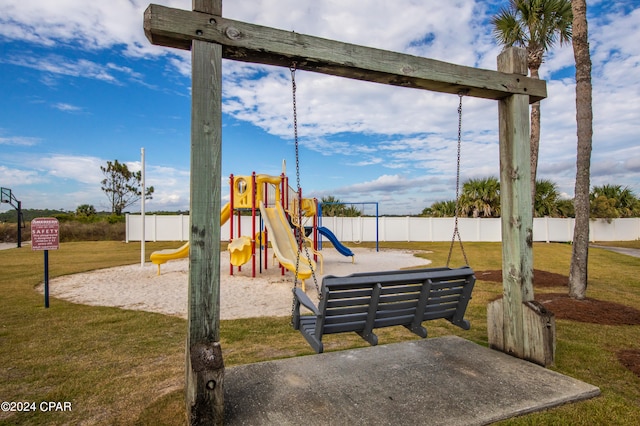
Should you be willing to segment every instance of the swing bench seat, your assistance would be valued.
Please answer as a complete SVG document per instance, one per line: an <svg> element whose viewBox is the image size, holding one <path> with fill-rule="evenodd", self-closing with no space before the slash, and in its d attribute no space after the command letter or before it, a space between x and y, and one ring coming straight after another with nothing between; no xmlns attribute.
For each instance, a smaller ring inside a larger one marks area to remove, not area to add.
<svg viewBox="0 0 640 426"><path fill-rule="evenodd" d="M355 332L372 345L377 345L378 337L373 333L373 329L401 325L423 338L427 338L427 330L421 325L424 321L443 318L467 331L471 326L464 316L475 281L474 271L470 267L454 268L433 268L363 273L358 273L343 277L327 276L323 278L321 289L321 299L318 308L301 288L294 288L294 300L293 327L300 331L312 348L318 353L324 352L322 337L327 334ZM312 314L301 315L301 306L306 307Z"/></svg>

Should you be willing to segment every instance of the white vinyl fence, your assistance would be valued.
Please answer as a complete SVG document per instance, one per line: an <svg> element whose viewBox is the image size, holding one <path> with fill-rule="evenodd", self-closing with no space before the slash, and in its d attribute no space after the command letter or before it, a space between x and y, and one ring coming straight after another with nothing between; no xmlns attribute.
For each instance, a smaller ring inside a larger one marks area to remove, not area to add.
<svg viewBox="0 0 640 426"><path fill-rule="evenodd" d="M454 223L454 218L390 217L379 217L376 224L376 217L355 217L351 218L333 217L322 217L322 225L332 231L340 241L349 242L376 241L376 233L379 241L422 241L426 242L451 241ZM145 226L146 241L187 241L189 237L189 215L146 215ZM640 218L616 219L609 221L599 219L590 221L590 241L623 241L640 239ZM501 242L501 219L485 219L459 218L459 232L463 241L476 242ZM533 239L538 242L571 242L573 238L574 219L554 218L534 218ZM141 241L142 224L141 216L127 214L126 219L126 241ZM243 216L241 220L241 235L251 235L251 217ZM221 227L221 241L229 241L229 221ZM237 217L234 221L234 235L237 235ZM256 218L256 229L260 229L259 218Z"/></svg>

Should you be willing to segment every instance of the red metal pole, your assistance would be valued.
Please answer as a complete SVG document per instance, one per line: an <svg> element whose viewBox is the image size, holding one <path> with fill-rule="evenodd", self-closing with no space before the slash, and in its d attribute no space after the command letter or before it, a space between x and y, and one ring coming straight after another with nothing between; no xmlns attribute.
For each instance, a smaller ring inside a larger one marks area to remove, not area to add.
<svg viewBox="0 0 640 426"><path fill-rule="evenodd" d="M281 174L282 177L281 180L281 187L280 202L282 207L286 210L288 207L288 180L284 173ZM281 271L281 275L285 275L285 268L281 265L280 264Z"/></svg>
<svg viewBox="0 0 640 426"><path fill-rule="evenodd" d="M318 202L317 198L313 198L314 207L315 211L313 219L313 228L314 250L314 260L317 261L317 253L316 255L318 248L318 229L317 231L318 225Z"/></svg>
<svg viewBox="0 0 640 426"><path fill-rule="evenodd" d="M285 185L286 201L285 208L288 209L289 209L290 204L289 189L289 183L288 185L289 180L288 177L285 177Z"/></svg>
<svg viewBox="0 0 640 426"><path fill-rule="evenodd" d="M241 235L241 211L239 208L237 211L237 236L240 237ZM241 271L242 266L238 266L238 271Z"/></svg>
<svg viewBox="0 0 640 426"><path fill-rule="evenodd" d="M285 206L285 201L284 201L286 196L285 189L286 178L284 173L281 174L280 191L280 199L275 201L278 202L278 200L283 207Z"/></svg>
<svg viewBox="0 0 640 426"><path fill-rule="evenodd" d="M230 232L229 243L231 243L233 239L233 225L234 203L234 178L233 174L230 174L230 204L229 219L228 217ZM230 275L233 276L233 265L230 261Z"/></svg>
<svg viewBox="0 0 640 426"><path fill-rule="evenodd" d="M268 234L266 226L264 224L264 218L262 218L263 222L263 227L261 231L263 234L262 242L264 251L264 261L263 259L264 266L265 271L268 266ZM265 195L262 201L265 208L268 207L268 197L266 187L267 189L267 184L265 181L264 186L264 190L263 192Z"/></svg>
<svg viewBox="0 0 640 426"><path fill-rule="evenodd" d="M302 191L301 187L298 191L298 204L297 211L294 213L298 215L298 230L301 234L301 238L299 238L299 243L298 241L299 247L297 248L301 251L303 249L304 239L304 232L302 220Z"/></svg>
<svg viewBox="0 0 640 426"><path fill-rule="evenodd" d="M255 220L256 218L256 196L257 190L256 179L256 175L255 170L252 174L252 183L251 181L252 189L252 211L251 209L252 227L251 241L252 247L251 246L252 254L252 277L255 278L256 274L256 267L255 246L256 224Z"/></svg>

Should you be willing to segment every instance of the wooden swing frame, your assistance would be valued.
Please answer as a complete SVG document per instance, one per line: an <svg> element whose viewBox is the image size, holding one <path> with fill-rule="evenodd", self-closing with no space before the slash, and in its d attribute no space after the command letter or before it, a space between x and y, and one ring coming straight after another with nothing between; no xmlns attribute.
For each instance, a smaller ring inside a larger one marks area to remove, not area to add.
<svg viewBox="0 0 640 426"><path fill-rule="evenodd" d="M222 125L222 58L246 62L288 67L295 61L298 69L390 85L454 94L464 91L467 96L497 100L499 104L499 129L503 265L503 299L488 312L490 344L512 355L545 364L549 363L549 317L535 307L533 300L532 211L530 192L529 104L546 98L546 81L528 78L526 50L518 48L508 48L498 56L498 71L478 69L410 55L355 45L222 18L222 0L192 0L193 12L151 4L144 13L144 31L152 44L192 51L191 179L190 206L189 330L187 342L186 395L188 413L191 424L222 423L224 407L223 400L224 365L219 341L220 249L220 200Z"/></svg>

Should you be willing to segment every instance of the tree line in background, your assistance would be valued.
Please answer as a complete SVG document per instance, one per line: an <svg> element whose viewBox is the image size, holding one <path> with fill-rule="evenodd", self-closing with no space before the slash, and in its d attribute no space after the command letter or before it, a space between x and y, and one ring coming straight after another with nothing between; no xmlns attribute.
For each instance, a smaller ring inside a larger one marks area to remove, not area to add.
<svg viewBox="0 0 640 426"><path fill-rule="evenodd" d="M487 178L471 179L463 183L459 204L459 217L500 218L500 182L495 176ZM630 188L617 185L594 186L590 193L590 217L606 219L640 217L640 199ZM535 204L534 208L536 217L575 217L572 199L562 199L555 183L549 180L537 180L536 185ZM93 205L84 204L77 207L75 212L71 211L43 209L23 209L23 219L28 222L37 217L55 217L61 221L77 221L85 223L105 221L115 223L124 221L124 217L113 212L98 212ZM335 196L326 196L321 199L323 216L356 217L366 215L356 204L343 203ZM422 210L419 216L434 217L454 217L456 208L456 200L438 201ZM16 215L13 210L0 213L0 222L16 223ZM180 214L189 212L168 212L154 212L154 214Z"/></svg>
<svg viewBox="0 0 640 426"><path fill-rule="evenodd" d="M487 178L471 179L463 183L459 206L459 217L500 218L500 182L495 176ZM590 217L606 219L640 217L640 200L630 188L617 185L594 186L590 193ZM535 207L535 217L574 217L573 200L561 198L555 183L549 180L538 180L536 184ZM124 221L124 216L106 212L97 212L93 205L84 204L77 207L76 211L29 209L23 209L24 220L28 222L37 217L55 217L62 221L69 221L73 220L87 223L103 221L114 223ZM351 217L366 216L358 204L343 203L337 197L328 196L321 199L323 216ZM456 200L448 200L436 202L422 210L419 216L434 217L451 217L455 216ZM0 222L16 223L15 211L0 212ZM167 212L154 212L154 214L189 214L183 211Z"/></svg>
<svg viewBox="0 0 640 426"><path fill-rule="evenodd" d="M469 217L492 218L500 217L500 184L498 178L494 177L471 179L463 183L458 205L458 217ZM593 187L590 193L590 217L607 219L620 218L640 217L640 201L630 188L617 185L603 185ZM555 183L549 180L536 180L535 193L534 216L539 217L575 217L573 200L562 199ZM456 209L456 200L449 200L434 203L422 211L421 215L431 217L454 217Z"/></svg>
<svg viewBox="0 0 640 426"><path fill-rule="evenodd" d="M354 204L344 203L337 198L333 196L327 196L321 198L321 212L322 216L331 217L354 217L363 216L363 211L356 206L358 205Z"/></svg>
<svg viewBox="0 0 640 426"><path fill-rule="evenodd" d="M110 202L111 212L98 212L93 205L83 204L77 207L75 211L71 211L44 209L21 209L20 230L13 225L6 225L5 222L11 223L18 223L17 211L8 211L0 214L0 242L13 242L18 240L17 236L19 231L22 238L26 240L30 238L30 221L38 217L55 217L60 223L60 234L61 242L103 240L123 240L125 236L124 217L123 213L125 209L141 199L142 195L141 183L142 177L141 171L131 172L126 164L117 161L108 161L106 165L100 167L105 177L101 182L101 188ZM145 199L151 199L154 191L153 187L145 188Z"/></svg>
<svg viewBox="0 0 640 426"><path fill-rule="evenodd" d="M29 222L36 217L56 217L60 222L71 221L77 221L85 223L89 223L105 221L111 223L124 222L123 213L125 209L140 200L142 196L141 182L142 178L142 171L132 172L125 163L120 163L117 159L112 162L108 160L106 166L99 166L105 178L101 182L101 188L109 200L111 212L98 212L93 205L87 204L78 205L75 212L62 210L42 209L22 209L22 221ZM13 211L8 211L0 214L0 222L17 222L17 214ZM145 199L151 199L155 188L152 186L145 189Z"/></svg>

